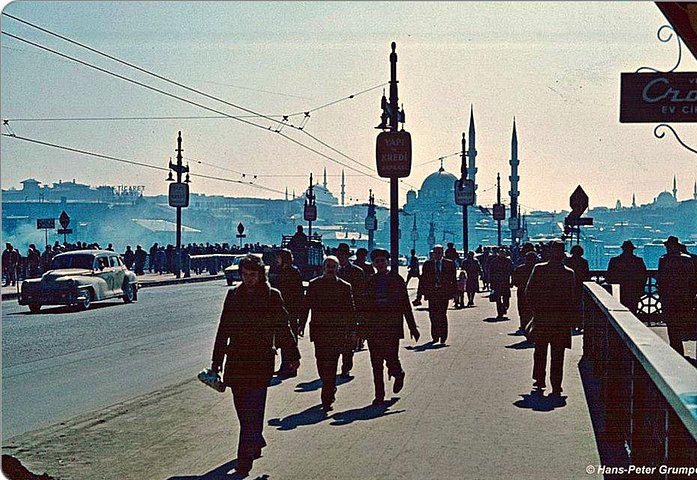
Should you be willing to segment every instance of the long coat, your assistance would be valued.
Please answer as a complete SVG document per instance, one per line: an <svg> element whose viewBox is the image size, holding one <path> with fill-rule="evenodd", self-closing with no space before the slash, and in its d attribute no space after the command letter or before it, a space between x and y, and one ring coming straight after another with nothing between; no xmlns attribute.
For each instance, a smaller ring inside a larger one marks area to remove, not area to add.
<svg viewBox="0 0 697 480"><path fill-rule="evenodd" d="M419 287L427 300L444 300L451 299L457 291L457 286L456 269L454 263L450 260L443 258L442 260L440 278L437 278L435 260L427 260L423 266Z"/></svg>
<svg viewBox="0 0 697 480"><path fill-rule="evenodd" d="M350 334L357 331L354 303L351 285L342 279L322 276L310 281L306 292L304 304L304 313L301 317L301 330L303 330L310 310L313 312L310 321L310 342L344 347Z"/></svg>
<svg viewBox="0 0 697 480"><path fill-rule="evenodd" d="M405 319L411 331L417 328L411 306L405 282L399 274L390 272L383 274L377 273L369 278L366 284L365 307L365 314L360 330L361 334L370 341L377 341L404 338L403 324Z"/></svg>
<svg viewBox="0 0 697 480"><path fill-rule="evenodd" d="M693 260L689 255L678 253L664 254L659 260L657 279L657 285L659 296L667 326L673 330L676 334L686 340L697 338L697 320L694 313L695 297L697 293L697 275Z"/></svg>
<svg viewBox="0 0 697 480"><path fill-rule="evenodd" d="M572 269L565 266L560 262L545 262L534 266L525 291L526 302L532 313L530 336L533 342L547 342L567 348L571 348L571 327L577 324L580 313L577 299L575 274Z"/></svg>
<svg viewBox="0 0 697 480"><path fill-rule="evenodd" d="M356 312L360 313L363 309L364 303L365 285L366 275L363 269L360 267L348 262L345 267L340 267L337 274L339 278L347 282L351 285L351 290Z"/></svg>
<svg viewBox="0 0 697 480"><path fill-rule="evenodd" d="M247 289L243 284L229 290L225 300L215 341L212 359L213 368L219 368L226 356L223 381L228 387L234 383L252 387L267 386L273 376L275 360L275 347L282 347L291 361L299 360L300 354L288 324L288 314L284 307L280 292L264 283L251 290Z"/></svg>
<svg viewBox="0 0 697 480"><path fill-rule="evenodd" d="M629 308L633 311L637 309L639 300L644 292L647 275L647 270L643 259L628 252L624 252L618 256L611 258L608 265L606 279L608 283L620 285L620 299L621 303Z"/></svg>
<svg viewBox="0 0 697 480"><path fill-rule="evenodd" d="M284 265L279 271L271 283L273 287L279 290L283 298L284 304L292 319L296 319L302 314L303 292L303 288L301 276L297 267L290 265Z"/></svg>
<svg viewBox="0 0 697 480"><path fill-rule="evenodd" d="M482 271L479 262L475 259L471 259L467 258L462 262L461 268L465 271L467 276L466 285L466 292L479 292L479 279Z"/></svg>

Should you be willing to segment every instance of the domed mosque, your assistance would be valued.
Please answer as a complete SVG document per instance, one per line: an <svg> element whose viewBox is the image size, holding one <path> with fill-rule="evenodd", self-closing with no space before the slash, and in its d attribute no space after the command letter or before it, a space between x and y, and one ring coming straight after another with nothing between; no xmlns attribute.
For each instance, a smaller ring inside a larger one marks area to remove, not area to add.
<svg viewBox="0 0 697 480"><path fill-rule="evenodd" d="M418 193L413 190L407 191L407 201L403 209L410 214L416 211L429 211L447 209L457 210L457 206L454 204L453 195L454 182L459 178L444 169L442 159L440 169L425 178Z"/></svg>

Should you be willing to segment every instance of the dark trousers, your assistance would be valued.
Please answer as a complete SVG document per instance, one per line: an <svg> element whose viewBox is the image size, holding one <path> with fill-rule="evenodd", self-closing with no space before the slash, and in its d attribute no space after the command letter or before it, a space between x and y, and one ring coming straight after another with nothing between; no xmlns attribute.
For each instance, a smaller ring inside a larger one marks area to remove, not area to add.
<svg viewBox="0 0 697 480"><path fill-rule="evenodd" d="M395 338L393 339L368 339L368 344L375 388L375 399L384 399L385 395L385 389L383 367L383 363L387 364L388 375L395 376L403 372L398 356L399 346L399 339Z"/></svg>
<svg viewBox="0 0 697 480"><path fill-rule="evenodd" d="M352 370L353 366L353 362L354 352L356 344L348 344L342 348L341 353L342 362L341 371L342 374L348 374Z"/></svg>
<svg viewBox="0 0 697 480"><path fill-rule="evenodd" d="M517 291L517 304L520 322L520 330L525 330L525 329L532 317L532 314L525 301L524 291L520 287Z"/></svg>
<svg viewBox="0 0 697 480"><path fill-rule="evenodd" d="M510 305L510 289L494 289L493 294L496 300L497 308L497 313L499 317L505 316Z"/></svg>
<svg viewBox="0 0 697 480"><path fill-rule="evenodd" d="M281 351L281 363L280 370L284 372L288 370L288 364L290 363L288 359L288 352L282 348ZM291 330L293 336L297 343L298 333L299 327L297 318L291 317L289 323Z"/></svg>
<svg viewBox="0 0 697 480"><path fill-rule="evenodd" d="M331 344L319 344L315 343L315 354L317 365L318 374L322 382L321 400L323 405L328 405L334 402L335 398L336 384L336 376L339 356L342 351L342 346Z"/></svg>
<svg viewBox="0 0 697 480"><path fill-rule="evenodd" d="M429 317L431 324L431 336L433 341L440 341L445 342L447 338L448 334L447 307L448 308L449 299L433 299L429 301Z"/></svg>
<svg viewBox="0 0 697 480"><path fill-rule="evenodd" d="M264 422L264 416L267 391L267 386L259 387L252 387L245 385L241 385L233 384L231 388L233 396L233 401L239 422L240 428L238 447L237 453L238 461L252 461L258 449L267 445L262 434Z"/></svg>
<svg viewBox="0 0 697 480"><path fill-rule="evenodd" d="M551 350L550 380L553 390L561 392L562 388L563 371L565 350L564 346L552 344L549 342L536 342L534 352L533 379L545 386L546 373L547 355L548 345Z"/></svg>

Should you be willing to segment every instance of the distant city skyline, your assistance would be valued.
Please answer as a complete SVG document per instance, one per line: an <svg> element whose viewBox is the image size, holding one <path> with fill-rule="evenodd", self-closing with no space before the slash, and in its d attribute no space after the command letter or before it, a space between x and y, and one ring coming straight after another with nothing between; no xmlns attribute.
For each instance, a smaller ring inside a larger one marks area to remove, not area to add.
<svg viewBox="0 0 697 480"><path fill-rule="evenodd" d="M670 191L676 174L679 200L691 198L697 173L695 157L668 134L663 140L653 137L653 124L619 124L619 73L645 66L668 70L676 61L676 45L659 43L655 32L667 22L653 3L291 3L31 2L9 3L4 11L227 101L266 114L287 114L306 111L389 81L389 43L397 41L399 92L415 147L412 174L400 187L400 203L440 166L438 158L457 152L473 106L477 130L478 202L492 204L497 171L501 173L504 197L508 202L511 129L515 115L518 138L520 203L524 211L566 209L570 193L580 183L589 195L591 207L622 205L650 203L661 191ZM184 154L194 173L262 184L274 191L194 177L191 192L213 195L283 198L286 187L299 194L306 188L310 171L318 182L326 166L330 190L338 196L342 168L346 173L346 195L348 203L365 202L371 187L380 202L388 201L388 184L350 170L374 171L375 125L379 124L381 87L312 112L303 127L309 135L285 126L281 132L346 165L342 166L305 149L273 132L224 118L98 121L45 121L49 118L211 116L215 113L100 73L4 36L2 47L2 116L17 135L161 167L174 155L177 131L182 130ZM2 137L2 188L19 187L19 182L30 177L48 183L74 179L92 185L145 184L147 196L166 193L165 172L57 150ZM243 111L162 82L4 17L2 30L229 114L246 115ZM679 71L694 70L697 63L685 47ZM445 158L444 169L457 175L461 167L458 155ZM690 144L689 127L677 125L676 129ZM303 115L291 118L295 124L303 123ZM342 154L313 140L311 134Z"/></svg>

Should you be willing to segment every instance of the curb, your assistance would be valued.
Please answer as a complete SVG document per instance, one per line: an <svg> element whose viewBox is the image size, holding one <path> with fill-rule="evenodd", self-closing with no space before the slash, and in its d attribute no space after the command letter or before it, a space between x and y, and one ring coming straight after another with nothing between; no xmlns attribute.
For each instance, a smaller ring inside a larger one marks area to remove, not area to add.
<svg viewBox="0 0 697 480"><path fill-rule="evenodd" d="M175 279L148 281L140 284L139 289L145 288L193 283L197 283L225 279L225 274L217 274L213 275ZM2 301L17 300L19 296L19 294L15 292L7 294L3 294L1 299Z"/></svg>

